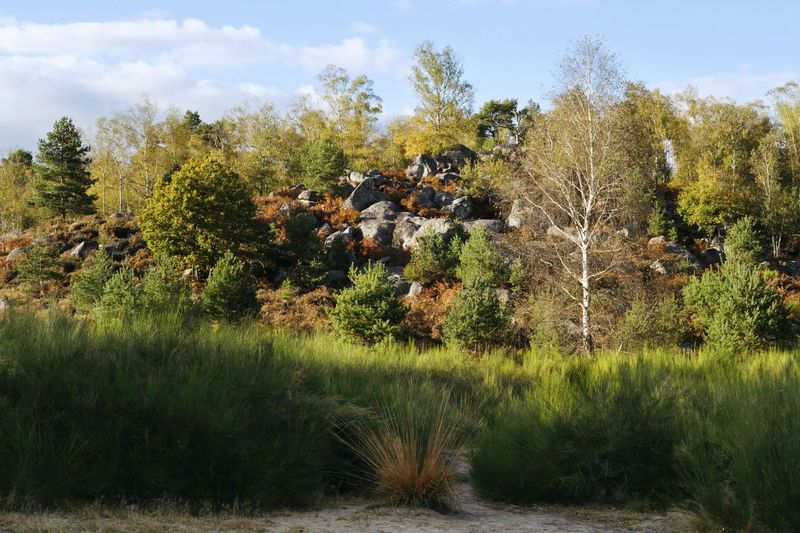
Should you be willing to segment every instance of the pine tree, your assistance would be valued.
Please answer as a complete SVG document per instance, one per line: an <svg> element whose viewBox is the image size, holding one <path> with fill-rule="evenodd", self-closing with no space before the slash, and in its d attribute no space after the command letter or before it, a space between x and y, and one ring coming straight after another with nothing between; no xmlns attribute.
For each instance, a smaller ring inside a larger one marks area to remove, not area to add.
<svg viewBox="0 0 800 533"><path fill-rule="evenodd" d="M52 131L48 133L46 139L40 139L38 145L39 150L38 155L37 177L33 184L35 193L34 204L50 209L63 217L67 214L90 214L96 211L93 204L95 198L87 192L92 183L88 168L90 161L88 154L90 148L83 143L79 132L69 117L63 117L55 123Z"/></svg>

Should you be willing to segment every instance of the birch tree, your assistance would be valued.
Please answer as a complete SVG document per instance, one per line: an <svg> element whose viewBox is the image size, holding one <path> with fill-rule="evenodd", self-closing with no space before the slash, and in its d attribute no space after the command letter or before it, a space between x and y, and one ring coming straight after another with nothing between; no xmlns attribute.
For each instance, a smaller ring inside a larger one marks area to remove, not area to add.
<svg viewBox="0 0 800 533"><path fill-rule="evenodd" d="M537 121L528 135L523 176L515 193L518 198L540 212L548 224L562 230L552 244L557 259L552 265L563 269L570 281L562 285L562 290L580 307L583 344L587 353L593 350L591 303L593 281L609 271L611 263L601 259L603 243L608 241L605 234L615 217L622 180L623 160L614 110L621 98L623 86L622 76L614 55L605 50L603 42L593 37L585 37L576 43L560 66L560 83L552 99L552 110ZM558 241L567 241L566 250Z"/></svg>

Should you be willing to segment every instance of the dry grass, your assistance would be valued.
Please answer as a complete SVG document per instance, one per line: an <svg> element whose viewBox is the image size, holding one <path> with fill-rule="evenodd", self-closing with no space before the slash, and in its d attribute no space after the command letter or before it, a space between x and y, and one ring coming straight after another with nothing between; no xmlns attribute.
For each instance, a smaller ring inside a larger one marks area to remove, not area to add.
<svg viewBox="0 0 800 533"><path fill-rule="evenodd" d="M331 290L326 287L320 287L311 292L299 295L288 295L280 289L259 291L259 299L262 303L261 316L264 321L274 327L281 329L289 329L309 332L329 329L327 310L334 306L334 300Z"/></svg>
<svg viewBox="0 0 800 533"><path fill-rule="evenodd" d="M359 212L352 209L347 209L343 207L343 199L332 195L328 193L325 193L323 200L319 203L311 207L310 212L316 216L321 223L327 223L336 229L341 229L344 224L354 225L358 222Z"/></svg>
<svg viewBox="0 0 800 533"><path fill-rule="evenodd" d="M410 408L402 409L383 408L374 423L353 422L346 433L350 437L341 437L344 442L366 466L365 480L373 486L376 494L396 504L439 509L451 509L453 504L453 491L458 473L457 464L463 456L468 439L463 407L452 407L446 396L425 411L416 411Z"/></svg>
<svg viewBox="0 0 800 533"><path fill-rule="evenodd" d="M407 331L413 338L423 341L437 341L442 339L442 329L447 312L453 299L457 296L460 289L460 284L438 283L432 287L425 289L421 295L405 298L405 302L409 305L409 310L402 324L403 329Z"/></svg>

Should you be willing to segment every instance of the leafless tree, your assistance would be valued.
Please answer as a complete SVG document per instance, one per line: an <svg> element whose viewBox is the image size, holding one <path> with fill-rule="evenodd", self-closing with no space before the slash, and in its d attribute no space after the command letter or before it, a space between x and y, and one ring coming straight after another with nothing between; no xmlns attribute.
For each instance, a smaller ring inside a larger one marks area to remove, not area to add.
<svg viewBox="0 0 800 533"><path fill-rule="evenodd" d="M623 78L615 57L606 50L603 41L593 37L585 37L577 42L561 64L560 83L552 99L552 109L538 121L528 135L524 169L515 192L517 198L541 213L550 226L561 229L552 241L556 259L554 265L564 271L572 281L561 288L580 306L583 343L587 353L593 350L591 311L592 283L611 269L611 261L601 259L601 248L611 241L607 235L616 213L623 173L623 160L614 110L620 100L624 86ZM566 250L558 241L568 243Z"/></svg>

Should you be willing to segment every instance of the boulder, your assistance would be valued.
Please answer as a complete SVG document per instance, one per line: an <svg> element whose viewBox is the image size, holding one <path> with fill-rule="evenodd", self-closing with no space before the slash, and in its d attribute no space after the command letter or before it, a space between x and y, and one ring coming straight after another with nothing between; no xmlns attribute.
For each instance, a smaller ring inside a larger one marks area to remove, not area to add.
<svg viewBox="0 0 800 533"><path fill-rule="evenodd" d="M297 199L301 201L306 201L315 202L319 200L319 195L316 191L308 189L310 190L304 190L298 195Z"/></svg>
<svg viewBox="0 0 800 533"><path fill-rule="evenodd" d="M347 226L342 229L341 233L348 238L353 241L360 241L362 238L362 233L360 229L356 227Z"/></svg>
<svg viewBox="0 0 800 533"><path fill-rule="evenodd" d="M420 295L423 291L424 287L420 282L416 281L415 281L410 284L410 285L408 293L409 296L416 296Z"/></svg>
<svg viewBox="0 0 800 533"><path fill-rule="evenodd" d="M83 259L87 258L90 254L99 249L99 243L96 241L83 241L70 250L67 254L71 257L77 257Z"/></svg>
<svg viewBox="0 0 800 533"><path fill-rule="evenodd" d="M9 304L7 299L3 297L0 297L0 313L4 312L9 308Z"/></svg>
<svg viewBox="0 0 800 533"><path fill-rule="evenodd" d="M326 223L318 229L317 234L321 239L325 239L336 231L334 229L330 224Z"/></svg>
<svg viewBox="0 0 800 533"><path fill-rule="evenodd" d="M724 255L721 251L716 248L711 247L704 250L699 254L699 258L702 263L706 266L710 266L722 263Z"/></svg>
<svg viewBox="0 0 800 533"><path fill-rule="evenodd" d="M664 247L667 245L667 241L665 237L663 236L655 236L657 237L652 237L648 242L648 247Z"/></svg>
<svg viewBox="0 0 800 533"><path fill-rule="evenodd" d="M445 192L436 192L434 200L438 207L444 207L449 205L453 203L454 199L453 193Z"/></svg>
<svg viewBox="0 0 800 533"><path fill-rule="evenodd" d="M459 144L442 152L436 159L441 170L459 172L465 165L474 163L478 158L477 153L463 145Z"/></svg>
<svg viewBox="0 0 800 533"><path fill-rule="evenodd" d="M429 187L421 187L414 195L416 204L423 208L432 209L438 208L435 199L436 199L436 192L433 188Z"/></svg>
<svg viewBox="0 0 800 533"><path fill-rule="evenodd" d="M473 205L471 199L467 196L466 196L452 200L454 201L442 209L445 212L451 215L455 218L462 219L468 219L472 215L473 209Z"/></svg>
<svg viewBox="0 0 800 533"><path fill-rule="evenodd" d="M353 209L357 211L361 211L374 204L389 199L382 192L375 190L376 182L376 178L372 177L368 177L363 180L352 192L343 204L343 208L348 209Z"/></svg>
<svg viewBox="0 0 800 533"><path fill-rule="evenodd" d="M369 239L382 245L387 246L391 246L395 227L394 223L376 219L368 219L361 222L360 229L364 239Z"/></svg>
<svg viewBox="0 0 800 533"><path fill-rule="evenodd" d="M506 226L510 229L518 229L523 226L525 219L525 213L522 200L517 199L512 202L511 210L506 222Z"/></svg>
<svg viewBox="0 0 800 533"><path fill-rule="evenodd" d="M439 181L443 186L451 182L456 182L460 181L461 177L459 174L452 172L448 172L440 174L436 176Z"/></svg>
<svg viewBox="0 0 800 533"><path fill-rule="evenodd" d="M349 234L342 231L335 231L327 236L323 242L322 246L327 250L329 250L335 246L346 246L353 241L353 236Z"/></svg>
<svg viewBox="0 0 800 533"><path fill-rule="evenodd" d="M346 285L350 282L347 275L345 272L338 270L333 270L327 272L323 281L324 285L331 287L341 287Z"/></svg>
<svg viewBox="0 0 800 533"><path fill-rule="evenodd" d="M658 274L665 275L669 274L669 266L667 262L661 259L658 259L652 263L649 267L652 271Z"/></svg>
<svg viewBox="0 0 800 533"><path fill-rule="evenodd" d="M392 247L399 249L405 249L407 244L410 242L419 228L425 220L424 218L412 216L410 217L404 217L397 222L396 222L393 234Z"/></svg>
<svg viewBox="0 0 800 533"><path fill-rule="evenodd" d="M405 175L409 178L416 181L435 174L437 170L437 161L429 155L425 154L420 154L406 170Z"/></svg>
<svg viewBox="0 0 800 533"><path fill-rule="evenodd" d="M364 180L364 175L360 172L350 172L347 176L347 182L354 186L360 185Z"/></svg>
<svg viewBox="0 0 800 533"><path fill-rule="evenodd" d="M380 201L361 211L360 215L362 220L368 219L373 220L391 221L396 220L398 214L401 210L400 206L390 201Z"/></svg>
<svg viewBox="0 0 800 533"><path fill-rule="evenodd" d="M466 231L470 232L477 228L482 229L490 234L499 234L503 232L504 226L502 221L495 219L478 219L476 220L466 220L462 223Z"/></svg>
<svg viewBox="0 0 800 533"><path fill-rule="evenodd" d="M8 253L5 258L7 262L12 262L19 259L25 255L29 250L31 246L25 246L16 248Z"/></svg>
<svg viewBox="0 0 800 533"><path fill-rule="evenodd" d="M413 249L421 237L427 234L444 234L454 227L453 223L450 220L437 218L435 219L427 219L420 226L409 241L405 242L404 247L406 249Z"/></svg>

